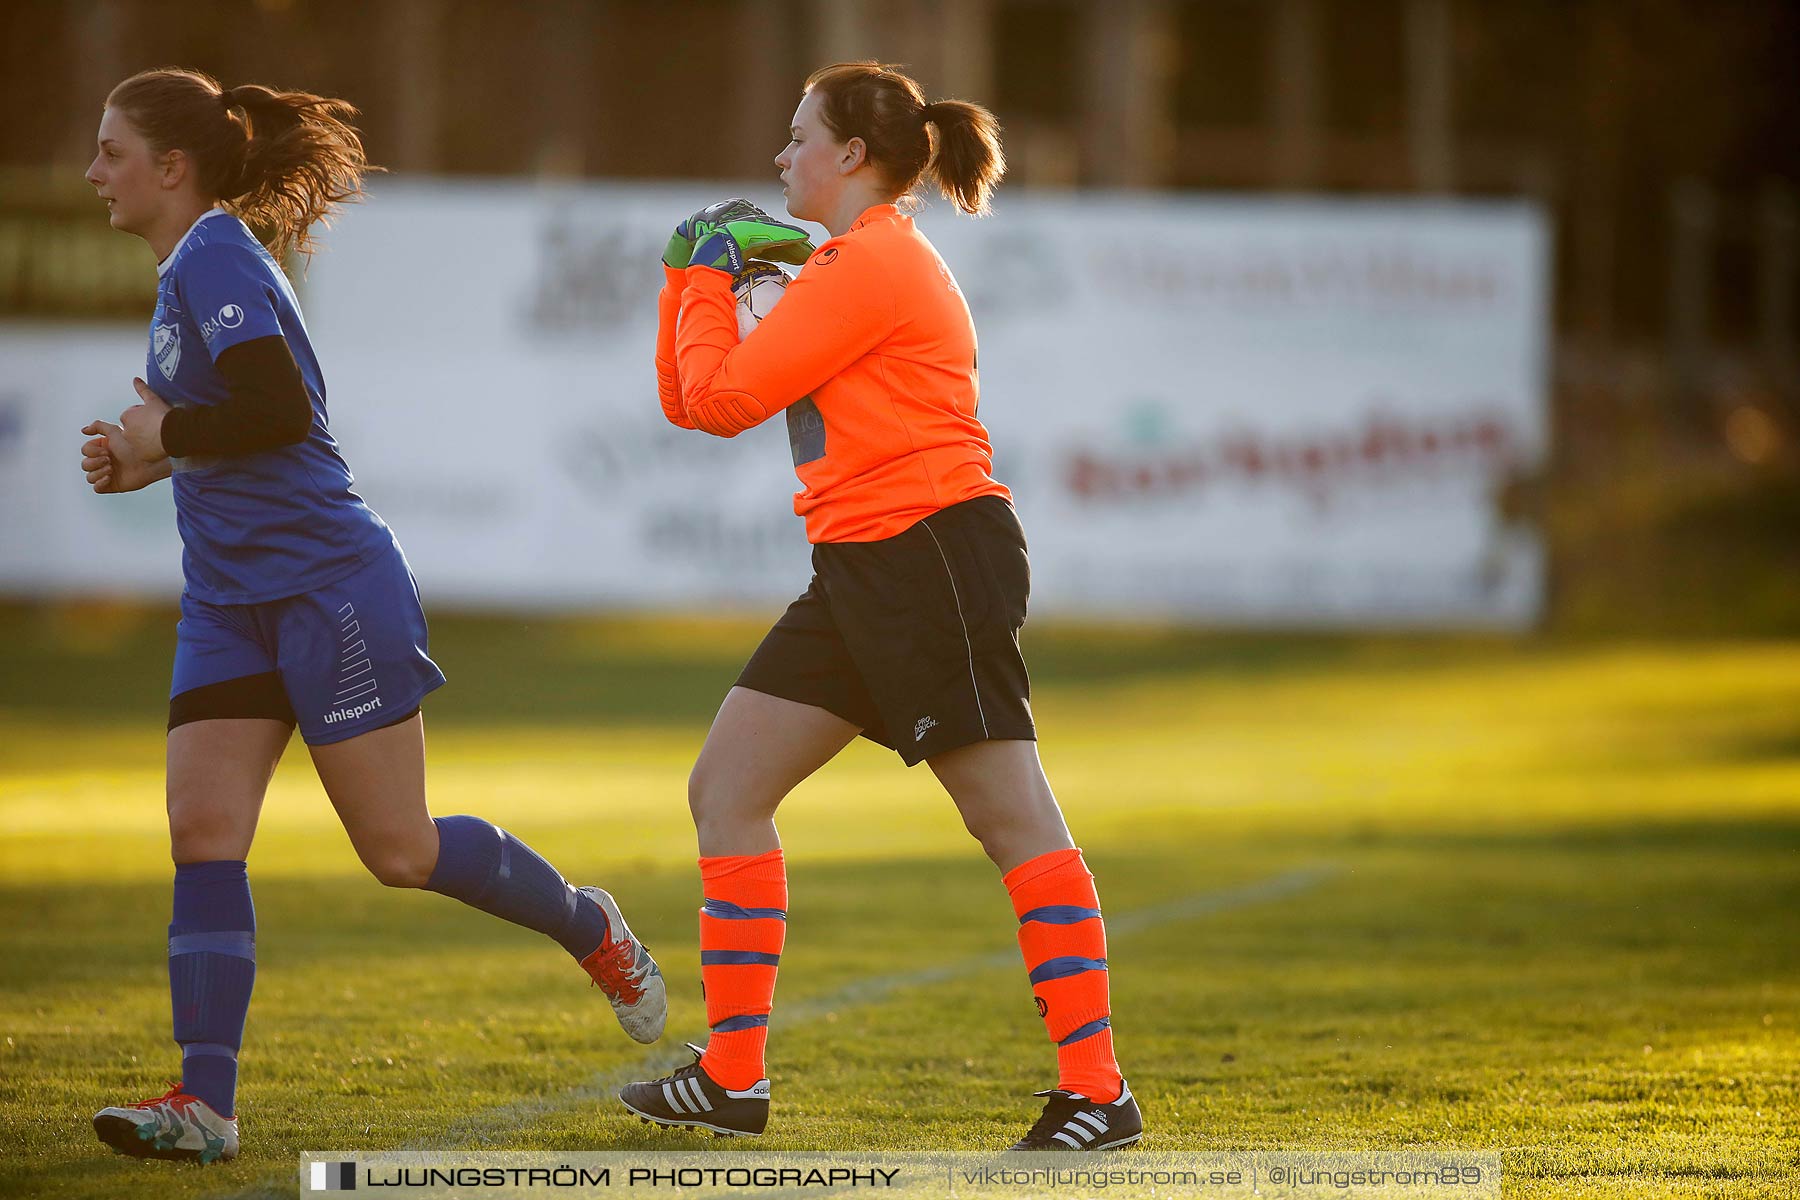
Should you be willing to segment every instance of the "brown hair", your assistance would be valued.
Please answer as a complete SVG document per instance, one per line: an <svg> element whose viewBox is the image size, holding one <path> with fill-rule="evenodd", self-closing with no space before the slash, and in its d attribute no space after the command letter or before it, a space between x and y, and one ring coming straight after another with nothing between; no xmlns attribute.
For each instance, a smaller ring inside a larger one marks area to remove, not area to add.
<svg viewBox="0 0 1800 1200"><path fill-rule="evenodd" d="M986 107L953 99L928 104L918 83L893 66L864 61L834 64L817 70L806 80L805 91L821 93L823 122L841 142L856 136L864 141L869 159L902 196L911 195L922 178L934 184L946 197L970 215L983 215L1006 167L998 121Z"/></svg>
<svg viewBox="0 0 1800 1200"><path fill-rule="evenodd" d="M308 231L316 223L326 224L335 205L360 196L362 175L381 168L368 165L358 131L346 122L358 113L352 104L303 92L283 92L252 84L223 90L215 79L198 71L168 68L140 72L113 88L106 105L121 110L157 154L180 149L193 160L202 194L214 197L263 234L272 253L281 258L291 248L310 255L314 245Z"/></svg>

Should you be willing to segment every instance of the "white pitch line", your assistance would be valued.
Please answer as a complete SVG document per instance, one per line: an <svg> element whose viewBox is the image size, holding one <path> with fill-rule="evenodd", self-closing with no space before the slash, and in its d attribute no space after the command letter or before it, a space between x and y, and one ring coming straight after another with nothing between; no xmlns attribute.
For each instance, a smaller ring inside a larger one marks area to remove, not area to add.
<svg viewBox="0 0 1800 1200"><path fill-rule="evenodd" d="M679 1060L671 1059L666 1048L656 1048L556 1095L496 1106L463 1118L434 1139L402 1148L409 1150L449 1150L492 1142L484 1130L521 1128L544 1116L589 1103L613 1100L618 1089L628 1082L664 1074L691 1059L684 1049ZM1193 894L1175 901L1106 917L1108 940L1183 921L1282 899L1317 886L1338 872L1336 865L1319 863L1217 891ZM826 995L774 1006L770 1031L795 1021L814 1020L844 1008L877 1003L904 989L938 983L996 969L1022 969L1017 946L926 969L857 979ZM264 1197L291 1195L290 1171L228 1196L228 1200L260 1200Z"/></svg>

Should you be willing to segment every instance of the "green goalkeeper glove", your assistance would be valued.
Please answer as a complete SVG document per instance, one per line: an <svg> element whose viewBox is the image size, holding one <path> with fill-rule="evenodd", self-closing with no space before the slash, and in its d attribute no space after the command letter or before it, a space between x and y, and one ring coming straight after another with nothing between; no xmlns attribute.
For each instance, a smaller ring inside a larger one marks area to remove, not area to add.
<svg viewBox="0 0 1800 1200"><path fill-rule="evenodd" d="M729 218L706 229L697 230L688 264L712 267L736 276L743 272L750 261L804 264L811 256L815 248L805 230L776 220L750 205L748 212L734 212Z"/></svg>
<svg viewBox="0 0 1800 1200"><path fill-rule="evenodd" d="M690 265L694 243L728 221L764 215L745 198L732 198L702 209L678 224L668 243L662 261L671 268L682 269Z"/></svg>

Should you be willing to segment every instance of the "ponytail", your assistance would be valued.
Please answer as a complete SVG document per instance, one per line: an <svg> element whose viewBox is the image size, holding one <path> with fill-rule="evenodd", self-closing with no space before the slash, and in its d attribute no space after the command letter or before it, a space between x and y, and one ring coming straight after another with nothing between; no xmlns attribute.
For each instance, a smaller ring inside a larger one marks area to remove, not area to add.
<svg viewBox="0 0 1800 1200"><path fill-rule="evenodd" d="M910 197L923 178L966 213L979 216L989 212L991 197L1006 169L999 123L991 111L977 104L953 99L928 104L918 83L894 67L869 61L833 64L817 71L806 81L805 91L821 93L823 122L840 141L862 138L869 159L901 197Z"/></svg>
<svg viewBox="0 0 1800 1200"><path fill-rule="evenodd" d="M195 70L163 69L143 72L116 86L106 104L121 110L157 153L182 149L194 162L200 189L257 229L277 259L292 250L309 256L315 247L310 231L315 224L326 224L337 205L361 196L363 175L379 168L368 165L358 131L348 123L358 112L350 103L302 92L280 92L255 84L222 90L216 80Z"/></svg>
<svg viewBox="0 0 1800 1200"><path fill-rule="evenodd" d="M977 216L989 213L991 197L1007 167L1000 140L998 121L988 109L970 102L951 100L925 105L922 111L924 121L936 129L935 150L923 173L944 195L966 213Z"/></svg>
<svg viewBox="0 0 1800 1200"><path fill-rule="evenodd" d="M335 206L360 197L362 176L370 170L357 130L348 123L358 112L350 103L301 92L277 92L259 85L242 85L223 93L223 103L244 111L249 131L235 192L222 195L248 224L274 231L269 246L278 258L291 246L306 255L314 246L309 231L314 224L327 225Z"/></svg>

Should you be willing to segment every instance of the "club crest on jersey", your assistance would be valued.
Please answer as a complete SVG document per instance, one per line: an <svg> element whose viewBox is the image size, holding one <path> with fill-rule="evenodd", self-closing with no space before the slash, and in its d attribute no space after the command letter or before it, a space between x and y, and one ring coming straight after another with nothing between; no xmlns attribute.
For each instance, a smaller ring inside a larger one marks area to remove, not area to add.
<svg viewBox="0 0 1800 1200"><path fill-rule="evenodd" d="M152 352L159 368L166 379L173 382L179 363L181 351L178 326L174 324L158 324L152 330Z"/></svg>

